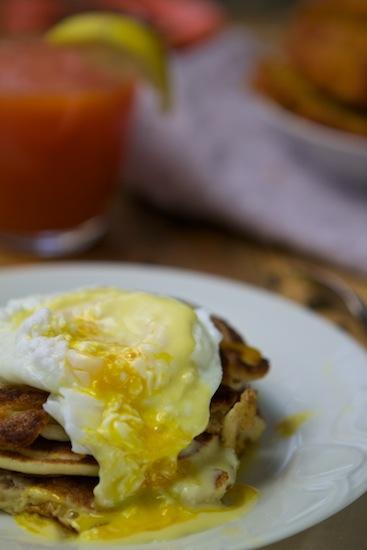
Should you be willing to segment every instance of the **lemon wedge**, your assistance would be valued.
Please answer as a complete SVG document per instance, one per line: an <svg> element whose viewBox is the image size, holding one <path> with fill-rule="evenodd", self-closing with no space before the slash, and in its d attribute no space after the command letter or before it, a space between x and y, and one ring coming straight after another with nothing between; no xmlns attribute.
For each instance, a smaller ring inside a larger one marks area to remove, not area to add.
<svg viewBox="0 0 367 550"><path fill-rule="evenodd" d="M138 68L140 67L143 74L157 89L162 99L163 106L168 107L170 100L170 91L168 74L167 51L161 39L155 32L145 25L127 16L105 12L92 12L75 15L64 19L49 30L45 37L48 42L58 45L69 45L84 46L95 45L108 48L121 56L121 61L128 56ZM125 64L121 62L121 73Z"/></svg>

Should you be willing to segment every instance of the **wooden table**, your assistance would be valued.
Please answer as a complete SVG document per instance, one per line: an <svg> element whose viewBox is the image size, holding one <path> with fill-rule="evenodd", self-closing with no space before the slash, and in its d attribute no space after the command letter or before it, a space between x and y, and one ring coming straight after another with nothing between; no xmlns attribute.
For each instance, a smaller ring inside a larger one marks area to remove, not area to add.
<svg viewBox="0 0 367 550"><path fill-rule="evenodd" d="M367 345L367 333L346 313L338 302L305 281L302 273L321 263L314 260L237 235L217 227L187 222L171 218L122 193L116 201L112 214L111 230L102 242L89 252L66 260L134 262L174 266L226 276L277 292L319 312L329 318L349 332L363 344ZM287 540L271 546L271 550L367 550L367 533L366 520L367 494L347 509L321 524ZM340 274L367 299L367 277L361 277L329 266L325 266ZM1 251L0 256L0 265L20 265L35 261L32 257Z"/></svg>

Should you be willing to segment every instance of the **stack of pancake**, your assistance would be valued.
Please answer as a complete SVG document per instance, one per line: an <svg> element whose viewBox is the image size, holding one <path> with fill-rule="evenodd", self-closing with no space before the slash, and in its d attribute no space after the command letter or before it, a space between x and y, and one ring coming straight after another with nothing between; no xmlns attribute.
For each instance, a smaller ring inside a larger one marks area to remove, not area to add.
<svg viewBox="0 0 367 550"><path fill-rule="evenodd" d="M259 68L256 77L256 88L269 96L288 109L310 119L334 128L360 135L367 136L367 0L308 0L299 7L292 20L286 36L285 47L282 55L265 60Z"/></svg>
<svg viewBox="0 0 367 550"><path fill-rule="evenodd" d="M93 490L98 482L98 465L93 457L75 454L72 450L66 433L42 408L48 396L46 392L23 386L2 386L0 390L0 509L11 514L27 512L54 519L74 532L80 531L78 516L96 511ZM225 322L217 318L212 318L214 323L223 336L220 352L223 369L223 380L211 403L210 421L206 431L195 439L190 446L178 457L182 461L196 461L212 447L218 444L235 449L238 456L243 454L248 443L257 440L263 432L265 425L258 411L257 394L249 385L252 381L265 376L269 368L268 361L256 350L247 346L239 334ZM236 471L217 471L209 494L203 494L203 500L220 500L235 481ZM202 491L209 491L206 486Z"/></svg>

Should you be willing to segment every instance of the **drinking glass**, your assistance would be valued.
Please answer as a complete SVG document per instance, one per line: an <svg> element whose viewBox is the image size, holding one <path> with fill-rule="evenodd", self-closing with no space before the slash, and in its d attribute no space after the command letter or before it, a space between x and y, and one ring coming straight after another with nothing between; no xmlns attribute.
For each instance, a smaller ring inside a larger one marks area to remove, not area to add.
<svg viewBox="0 0 367 550"><path fill-rule="evenodd" d="M82 52L76 49L51 45L38 38L0 40L0 244L45 256L55 256L77 252L87 248L105 232L108 222L108 209L118 183L128 137L129 120L134 96L134 83L132 77L118 78L95 64Z"/></svg>

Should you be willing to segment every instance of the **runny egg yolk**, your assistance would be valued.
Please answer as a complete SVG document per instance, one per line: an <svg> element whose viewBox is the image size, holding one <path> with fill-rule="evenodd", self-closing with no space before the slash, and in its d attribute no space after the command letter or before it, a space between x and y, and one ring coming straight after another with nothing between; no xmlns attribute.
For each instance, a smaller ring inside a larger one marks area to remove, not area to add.
<svg viewBox="0 0 367 550"><path fill-rule="evenodd" d="M75 526L80 532L78 539L83 542L102 541L113 541L119 539L127 539L132 543L142 543L160 540L165 541L196 533L201 531L219 526L244 516L256 502L258 495L258 491L250 486L236 486L230 496L230 501L226 507L197 510L190 510L179 504L173 502L169 503L151 498L138 500L121 510L105 513L82 515L75 520ZM50 520L42 518L34 514L24 513L16 517L18 524L29 532L56 542L70 537L70 533ZM227 532L231 533L231 527ZM237 527L233 527L234 533Z"/></svg>
<svg viewBox="0 0 367 550"><path fill-rule="evenodd" d="M210 401L221 380L218 339L207 331L193 308L175 299L138 292L130 292L109 288L98 288L72 292L42 299L36 307L20 310L11 317L13 327L22 331L35 348L46 344L56 350L52 376L46 379L44 366L32 357L32 381L25 377L24 384L37 385L34 380L40 381L39 387L51 392L45 408L64 428L71 440L74 452L91 454L99 464L99 482L95 490L97 510L118 509L129 518L131 526L145 514L147 523L157 528L191 518L192 514L168 489L184 475L178 466L178 455L208 426Z"/></svg>

